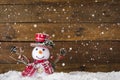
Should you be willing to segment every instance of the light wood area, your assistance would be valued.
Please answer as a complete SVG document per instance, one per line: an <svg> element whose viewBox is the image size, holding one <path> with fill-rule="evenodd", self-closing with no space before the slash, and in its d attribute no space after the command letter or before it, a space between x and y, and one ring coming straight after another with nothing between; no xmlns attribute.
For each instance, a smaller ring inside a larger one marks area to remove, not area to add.
<svg viewBox="0 0 120 80"><path fill-rule="evenodd" d="M63 41L61 40L65 41L82 40L120 40L120 33L119 28L120 30L120 24L118 23L89 23L73 24L68 24L70 23L66 24L65 23L63 24L57 24L47 23L49 24L42 23L44 24L38 23L21 23L23 24L19 23L14 23L16 24L6 24L0 25L0 40L5 41L34 41L35 39L35 33L46 33L50 35L52 40L59 41Z"/></svg>
<svg viewBox="0 0 120 80"><path fill-rule="evenodd" d="M53 4L48 4L30 5L0 5L0 23L3 22L25 22L31 22L48 23L72 23L89 22L119 22L120 20L119 13L120 15L120 10L119 3L115 3L109 4L111 3L105 4L107 3L102 3L80 4L75 4L61 3L59 4L55 3Z"/></svg>

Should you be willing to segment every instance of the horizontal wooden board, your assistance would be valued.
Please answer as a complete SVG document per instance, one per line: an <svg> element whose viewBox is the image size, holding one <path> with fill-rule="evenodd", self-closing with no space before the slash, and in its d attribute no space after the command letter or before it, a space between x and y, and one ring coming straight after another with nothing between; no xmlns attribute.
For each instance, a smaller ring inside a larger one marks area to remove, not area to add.
<svg viewBox="0 0 120 80"><path fill-rule="evenodd" d="M120 69L120 64L88 64L90 63L85 64L81 64L77 63L76 65L76 63L72 64L66 63L65 66L62 66L61 62L60 64L59 62L56 66L55 72L64 72L79 71L85 71L89 72L87 71L92 72L106 72L115 71L119 71ZM12 71L16 70L19 71L23 71L25 67L25 65L23 64L0 64L0 73L2 73L7 72L12 70Z"/></svg>
<svg viewBox="0 0 120 80"><path fill-rule="evenodd" d="M115 1L111 0L18 0L20 1L16 0L0 0L0 4L39 4L45 2L43 3L47 2L45 3L51 2L49 3L53 2L51 3L60 2L66 2L71 3L72 1L72 3L74 2L77 3L75 2L80 3L85 3L98 2L109 2L107 3L114 2L119 2L119 0L113 0Z"/></svg>
<svg viewBox="0 0 120 80"><path fill-rule="evenodd" d="M65 24L54 24L50 23L48 24L42 23L44 24L38 23L28 23L30 24L24 23L16 23L12 24L0 24L0 40L5 41L34 41L35 39L34 35L36 34L34 33L46 33L50 35L52 40L58 41L62 41L62 40L66 41L70 41L85 40L120 40L120 30L119 32L120 27L120 23L88 23L74 24L66 23L68 24L63 23Z"/></svg>
<svg viewBox="0 0 120 80"><path fill-rule="evenodd" d="M55 41L55 47L52 49L50 49L51 55L53 55L55 58L56 56L59 52L59 51L61 48L65 48L67 51L66 57L62 60L61 59L60 63L70 63L70 64L74 63L78 64L77 63L85 64L83 63L96 63L101 64L116 63L120 63L120 53L119 55L120 51L120 41L109 41L111 40L103 41L93 41L85 40L87 41L83 40L85 41ZM0 63L17 63L17 62L11 59L10 56L12 56L16 58L15 54L13 53L12 55L11 51L10 51L13 46L21 47L23 51L22 55L23 54L25 55L30 59L31 63L33 60L31 56L31 54L33 47L30 46L30 43L32 42L1 42L0 45ZM54 61L53 59L52 61Z"/></svg>
<svg viewBox="0 0 120 80"><path fill-rule="evenodd" d="M29 5L0 5L0 22L31 22L48 23L65 23L69 22L72 23L89 22L120 22L120 6L119 8L120 3L101 3L81 4L77 4L59 3L60 4L56 3L52 4L48 3L48 4Z"/></svg>

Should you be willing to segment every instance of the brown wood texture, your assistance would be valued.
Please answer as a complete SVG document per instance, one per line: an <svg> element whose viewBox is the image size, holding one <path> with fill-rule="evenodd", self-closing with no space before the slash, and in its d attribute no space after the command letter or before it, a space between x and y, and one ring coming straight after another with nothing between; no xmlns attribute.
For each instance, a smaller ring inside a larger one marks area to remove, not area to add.
<svg viewBox="0 0 120 80"><path fill-rule="evenodd" d="M61 2L62 2L75 3L73 2L78 3L87 3L100 2L112 3L111 2L113 3L114 2L118 3L116 2L120 2L119 0L0 0L0 4L39 4L44 2L45 3L49 3L47 2L53 3L58 2L56 3Z"/></svg>
<svg viewBox="0 0 120 80"><path fill-rule="evenodd" d="M16 70L21 71L24 69L25 65L21 64L17 64L17 62L11 59L10 56L17 57L16 55L11 53L10 51L11 47L15 46L20 47L23 49L23 53L21 53L25 55L30 59L31 63L33 60L31 56L31 54L33 47L29 46L31 45L29 44L34 42L34 37L35 33L41 32L42 33L46 33L50 35L52 40L54 41L56 45L53 49L50 49L52 55L56 56L59 52L60 48L65 48L67 51L66 57L57 64L56 71L62 71L66 72L75 71L90 71L94 72L99 71L116 71L120 70L120 35L120 0L0 0L0 73L6 72L10 70ZM61 66L64 62L65 66Z"/></svg>
<svg viewBox="0 0 120 80"><path fill-rule="evenodd" d="M119 44L120 42L115 40L116 41L109 41L111 40L105 41L88 41L90 40L86 41L85 40L83 41L60 41L62 42L57 41L55 42L56 46L52 49L50 49L51 53L51 55L52 55L56 56L59 52L60 48L65 48L67 51L66 58L59 62L62 63L62 62L67 63L77 63L75 64L80 63L99 63L97 64L101 63L99 64L116 63L120 63L120 53L119 55L120 50L119 47L120 49L120 44ZM22 54L26 55L30 60L31 61L33 60L31 56L31 54L33 47L30 46L30 42L1 42L0 47L1 47L0 50L0 63L17 63L8 56L12 56L16 58L16 56L10 52L10 51L13 45L14 46L20 47L22 48L24 52Z"/></svg>
<svg viewBox="0 0 120 80"><path fill-rule="evenodd" d="M87 64L76 63L78 64L74 63L72 64L66 63L65 66L62 66L61 62L60 64L59 62L56 66L55 72L64 72L79 71L83 71L96 72L100 71L105 72L109 72L115 70L113 71L117 71L120 70L120 64L112 63L114 64L93 64L85 63ZM2 73L7 72L12 70L23 71L25 67L25 65L23 64L0 64L0 73Z"/></svg>
<svg viewBox="0 0 120 80"><path fill-rule="evenodd" d="M50 3L46 4L30 5L0 5L0 22L31 22L48 23L68 23L66 22L72 23L89 22L119 22L120 20L120 6L119 8L120 3L94 3L88 4L90 3L84 4L73 4L63 3L57 4L59 3L49 4Z"/></svg>
<svg viewBox="0 0 120 80"><path fill-rule="evenodd" d="M13 24L6 24L0 25L0 40L5 41L34 41L35 39L34 40L35 36L34 38L35 33L46 33L50 35L52 40L58 41L62 41L63 39L63 41L86 40L120 40L120 30L119 32L120 28L120 24L118 23L89 23L73 24L66 23L62 24L45 23L42 24L40 23L17 23Z"/></svg>

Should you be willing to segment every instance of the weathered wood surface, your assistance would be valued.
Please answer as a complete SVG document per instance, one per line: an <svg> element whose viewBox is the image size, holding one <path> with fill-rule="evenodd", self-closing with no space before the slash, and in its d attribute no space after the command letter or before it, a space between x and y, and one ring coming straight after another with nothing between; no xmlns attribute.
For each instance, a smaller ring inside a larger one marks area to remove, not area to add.
<svg viewBox="0 0 120 80"><path fill-rule="evenodd" d="M65 63L94 63L106 64L109 63L120 63L120 53L119 55L120 51L120 42L118 41L91 41L87 40L89 41L60 41L62 42L56 41L55 44L56 44L55 48L51 49L50 48L51 54L52 55L56 56L59 52L60 48L65 48L67 50L67 54L64 60L63 59L60 63L64 62ZM11 55L15 57L17 57L13 54L11 54L10 50L12 46L22 47L20 48L22 48L24 52L22 54L26 55L26 56L31 59L30 60L30 61L34 60L31 58L32 47L30 46L30 42L1 42L0 47L1 47L0 50L0 63L16 63L16 62L12 60L9 56L11 56Z"/></svg>
<svg viewBox="0 0 120 80"><path fill-rule="evenodd" d="M65 63L65 66L62 66L62 63L58 63L56 66L55 72L64 72L79 71L83 71L96 72L100 71L105 72L109 72L114 70L115 71L119 71L120 69L120 64L113 63L111 64L95 64L87 63L83 64L79 63L72 63L74 64ZM25 67L25 65L23 64L0 64L0 73L1 73L7 72L11 70L23 71Z"/></svg>
<svg viewBox="0 0 120 80"><path fill-rule="evenodd" d="M39 4L44 2L45 3L49 3L47 2L54 3L58 2L56 3L61 2L74 3L89 3L98 2L102 2L111 3L112 1L112 3L116 2L116 3L120 2L119 0L0 0L0 4Z"/></svg>
<svg viewBox="0 0 120 80"><path fill-rule="evenodd" d="M51 49L50 48L51 54L55 56L59 51L60 48L66 48L68 53L67 54L64 60L63 60L58 63L56 71L67 71L65 72L74 71L108 71L116 71L120 70L120 35L120 0L0 0L0 73L5 72L11 70L17 70L21 71L25 68L23 64L16 64L16 62L9 57L11 55L15 57L17 57L13 54L11 54L10 50L12 46L15 46L22 47L23 51L24 51L23 54L30 58L31 62L33 61L32 57L31 56L32 47L30 47L30 43L34 42L34 34L38 32L43 32L48 33L51 37L51 39L55 41L55 48ZM61 66L64 62L65 66Z"/></svg>
<svg viewBox="0 0 120 80"><path fill-rule="evenodd" d="M83 40L120 40L120 23L89 23L73 24L68 24L70 23L64 24L66 23L62 24L53 24L51 23L47 24L43 23L45 24L37 23L28 23L30 24L24 23L16 23L14 24L6 24L0 25L0 40L5 41L34 41L34 37L35 33L42 33L44 32L50 35L52 40L60 41L64 40L62 41L66 41Z"/></svg>
<svg viewBox="0 0 120 80"><path fill-rule="evenodd" d="M64 23L68 22L72 23L89 22L120 22L120 3L111 3L105 4L107 3L102 3L80 4L74 4L62 3L60 4L56 3L54 4L50 4L26 5L0 5L0 22L31 22L48 23Z"/></svg>

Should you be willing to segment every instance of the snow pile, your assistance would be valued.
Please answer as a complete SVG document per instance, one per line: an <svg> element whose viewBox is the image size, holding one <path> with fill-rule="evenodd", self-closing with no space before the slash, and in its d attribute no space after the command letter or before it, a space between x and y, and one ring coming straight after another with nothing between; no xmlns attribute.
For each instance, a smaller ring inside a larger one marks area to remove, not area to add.
<svg viewBox="0 0 120 80"><path fill-rule="evenodd" d="M120 72L111 72L105 73L99 72L95 73L85 72L77 72L63 73L64 72L59 73L55 73L53 74L42 78L38 77L33 78L27 77L22 77L20 74L22 73L15 71L9 71L9 72L2 74L0 74L0 80L120 80L119 77L120 79Z"/></svg>

